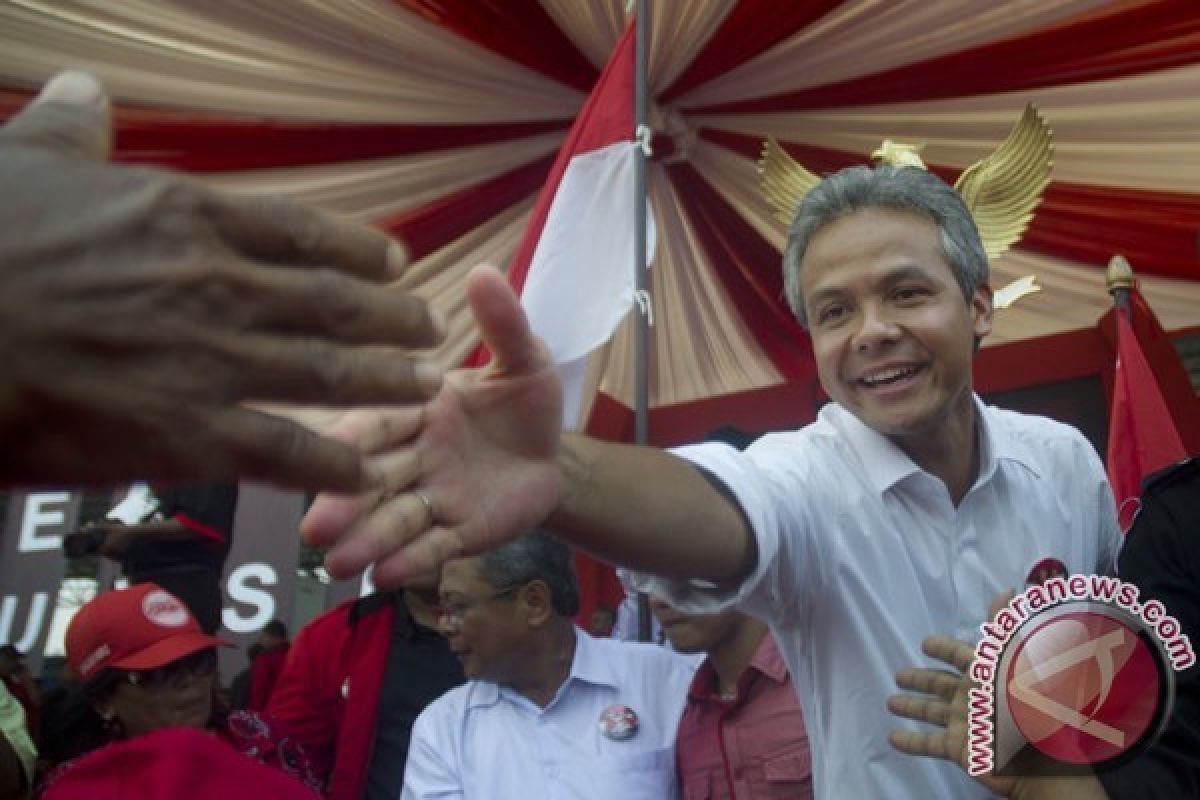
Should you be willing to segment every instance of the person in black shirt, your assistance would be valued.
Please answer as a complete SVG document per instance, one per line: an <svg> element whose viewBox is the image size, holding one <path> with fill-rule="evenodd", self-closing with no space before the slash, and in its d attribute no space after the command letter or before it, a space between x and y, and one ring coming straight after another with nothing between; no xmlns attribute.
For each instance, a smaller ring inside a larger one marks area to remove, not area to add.
<svg viewBox="0 0 1200 800"><path fill-rule="evenodd" d="M151 582L159 585L181 600L198 620L205 633L212 634L220 627L222 606L221 575L232 541L234 517L238 498L238 485L234 483L192 483L154 489L159 505L156 517L138 524L126 525L112 519L87 527L87 531L100 535L99 553L121 563L124 574L132 584Z"/></svg>
<svg viewBox="0 0 1200 800"><path fill-rule="evenodd" d="M237 710L248 709L250 704L250 697L251 675L254 663L263 648L256 641L247 648L247 665L235 675L230 684L229 693L229 704L231 709Z"/></svg>
<svg viewBox="0 0 1200 800"><path fill-rule="evenodd" d="M1200 648L1200 457L1194 457L1152 475L1144 481L1140 509L1118 558L1118 574L1123 580L1139 587L1141 604L1156 598L1180 624L1181 632L1189 637L1192 648ZM1176 673L1174 702L1161 735L1146 752L1121 767L1097 775L1111 798L1167 798L1200 797L1200 663Z"/></svg>

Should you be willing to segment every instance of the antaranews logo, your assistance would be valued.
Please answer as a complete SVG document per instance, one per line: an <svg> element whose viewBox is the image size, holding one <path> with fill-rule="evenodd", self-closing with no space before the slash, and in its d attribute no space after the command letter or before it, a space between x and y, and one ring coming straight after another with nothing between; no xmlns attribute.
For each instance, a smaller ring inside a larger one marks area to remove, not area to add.
<svg viewBox="0 0 1200 800"><path fill-rule="evenodd" d="M968 770L971 775L995 774L1066 773L1078 768L1102 769L1133 757L1151 744L1164 724L1174 698L1174 673L1191 667L1196 660L1190 641L1175 618L1155 599L1140 604L1138 587L1110 576L1077 575L1053 578L1018 595L989 622L981 626L982 635L968 674L978 684L969 694Z"/></svg>

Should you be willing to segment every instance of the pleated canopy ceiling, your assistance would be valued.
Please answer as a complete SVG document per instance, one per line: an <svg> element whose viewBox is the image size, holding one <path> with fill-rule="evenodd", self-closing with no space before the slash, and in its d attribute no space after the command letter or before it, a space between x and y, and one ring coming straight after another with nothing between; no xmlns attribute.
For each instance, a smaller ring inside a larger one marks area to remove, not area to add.
<svg viewBox="0 0 1200 800"><path fill-rule="evenodd" d="M1036 103L1055 131L1054 179L1024 241L992 265L995 287L1033 273L1045 290L1000 313L987 347L1009 347L1093 326L1110 305L1102 274L1110 256L1121 252L1133 264L1150 305L1168 332L1200 326L1200 4L1190 0L1156 2L925 0L650 0L649 82L656 139L648 191L659 234L652 272L651 407L668 419L670 409L704 410L705 420L720 419L722 398L816 397L809 347L781 298L780 252L785 235L759 191L754 162L764 136L772 135L816 173L864 162L884 138L924 144L925 163L949 180L994 149L1028 100ZM0 7L0 103L10 112L49 76L70 65L99 73L114 95L118 119L117 159L182 168L230 191L285 194L383 227L406 239L417 260L403 283L449 314L452 333L439 356L457 364L476 344L463 296L463 276L476 262L508 263L561 140L629 19L623 0L206 0L202 3L165 0L9 0ZM595 413L633 404L633 334L628 321L592 364L602 394ZM614 268L628 269L626 254L614 254Z"/></svg>

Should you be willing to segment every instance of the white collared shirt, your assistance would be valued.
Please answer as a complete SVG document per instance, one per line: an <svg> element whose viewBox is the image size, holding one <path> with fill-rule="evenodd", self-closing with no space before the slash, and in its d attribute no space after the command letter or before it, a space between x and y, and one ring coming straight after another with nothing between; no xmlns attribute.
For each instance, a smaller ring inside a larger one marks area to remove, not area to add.
<svg viewBox="0 0 1200 800"><path fill-rule="evenodd" d="M532 797L541 800L662 800L677 797L674 742L696 661L654 645L594 638L576 628L576 647L570 673L553 700L543 710L517 692L483 681L471 681L446 693L423 711L413 728L402 794L403 800L527 800ZM599 722L605 709L618 704L634 710L639 723L635 735L622 741L606 737Z"/></svg>
<svg viewBox="0 0 1200 800"><path fill-rule="evenodd" d="M722 444L696 445L674 451L718 478L737 498L757 538L757 569L734 593L703 589L693 584L637 576L638 588L664 596L672 605L694 612L711 612L731 604L768 621L793 677L810 732L816 798L983 798L989 794L959 767L936 759L907 756L889 747L888 732L895 728L930 729L889 715L884 702L895 690L894 673L903 667L932 664L919 648L922 639L938 633L975 641L992 599L1008 588L1022 591L1031 568L1044 557L1058 558L1071 574L1112 571L1120 539L1111 492L1096 452L1077 430L1047 419L986 407L975 398L981 445L979 478L956 509L943 482L918 468L897 446L833 402L825 406L814 423L798 431L763 436L743 453Z"/></svg>

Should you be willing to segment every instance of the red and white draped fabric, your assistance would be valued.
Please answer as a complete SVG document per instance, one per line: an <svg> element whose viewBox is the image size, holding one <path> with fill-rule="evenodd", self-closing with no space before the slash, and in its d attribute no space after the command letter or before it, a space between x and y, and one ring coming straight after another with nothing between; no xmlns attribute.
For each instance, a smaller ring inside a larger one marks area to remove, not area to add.
<svg viewBox="0 0 1200 800"><path fill-rule="evenodd" d="M1054 179L1025 239L993 264L993 286L1033 273L1044 290L999 313L976 366L980 391L1006 390L1112 372L1112 351L1096 330L1110 306L1102 271L1112 255L1122 253L1137 271L1143 296L1169 334L1200 329L1200 112L1200 4L1193 0L1040 0L1036 3L981 3L976 0L649 0L649 84L655 155L648 173L650 205L659 236L651 274L650 437L658 445L693 440L724 424L759 431L805 423L820 400L808 341L783 302L780 255L785 237L760 192L755 165L763 136L774 136L818 174L863 162L884 138L925 145L921 155L934 171L950 180L1001 142L1026 101L1036 103L1055 131ZM311 3L294 0L10 0L0 5L0 117L16 108L49 76L70 65L98 73L115 97L117 159L184 169L228 191L285 194L379 226L405 239L416 261L401 283L447 313L451 334L435 356L459 364L478 346L462 291L467 270L485 260L511 270L517 285L540 196L560 152L585 152L563 144L630 22L625 0L331 0ZM634 381L633 332L627 316L610 341L591 352L582 412L592 433L628 438ZM1187 448L1200 450L1200 412L1185 380L1166 396ZM616 241L586 244L586 255L625 271L633 247ZM625 288L602 296L627 303Z"/></svg>
<svg viewBox="0 0 1200 800"><path fill-rule="evenodd" d="M754 164L762 137L775 135L808 167L820 173L863 161L884 137L926 144L922 155L935 171L952 178L999 143L1026 101L1035 101L1054 128L1054 180L1026 238L993 266L995 286L1034 273L1045 290L1000 313L981 356L980 383L1020 384L1032 362L1024 345L1044 353L1046 339L1092 328L1108 308L1102 269L1114 252L1126 255L1138 274L1145 298L1169 333L1200 327L1200 118L1195 111L1200 83L1200 7L1192 0L1046 0L1032 4L981 4L972 0L690 0L686 3L649 2L649 86L656 139L648 192L659 235L650 287L655 310L650 370L651 438L661 443L696 437L724 422L757 430L802 422L819 398L805 338L781 301L780 254L784 236L760 194ZM458 364L477 346L461 291L466 270L480 261L509 266L563 141L629 22L623 0L340 0L324 3L157 0L13 0L0 6L0 110L13 108L53 72L70 65L98 72L116 95L119 159L184 168L232 191L283 193L383 227L406 239L417 260L403 283L449 314L451 335L437 356ZM589 426L607 435L624 434L616 420L633 401L633 334L627 321L590 359L590 373L599 388ZM1062 378L1074 365L1040 358L1039 379ZM619 266L629 259L623 250L606 254Z"/></svg>

